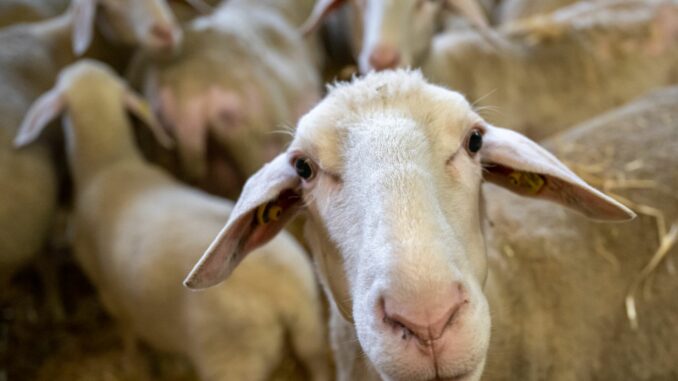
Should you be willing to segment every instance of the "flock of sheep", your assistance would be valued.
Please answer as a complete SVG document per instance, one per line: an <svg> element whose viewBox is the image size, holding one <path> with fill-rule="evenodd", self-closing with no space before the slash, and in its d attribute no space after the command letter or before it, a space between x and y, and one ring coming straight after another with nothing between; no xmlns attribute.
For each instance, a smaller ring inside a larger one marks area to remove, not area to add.
<svg viewBox="0 0 678 381"><path fill-rule="evenodd" d="M71 319L53 255L55 243L63 240L113 322L125 347L122 377L100 370L67 379L140 379L129 370L139 358L137 340L150 351L186 358L199 380L309 379L314 380L678 380L678 277L675 262L678 233L678 89L678 13L677 0L70 0L2 0L0 7L0 295L0 353L9 360L18 345L12 322L18 303L12 292L34 268L47 309L62 321ZM0 364L0 381L33 379L8 362ZM39 379L61 379L58 365ZM279 371L286 360L298 364L289 375ZM173 379L156 368L143 377Z"/></svg>

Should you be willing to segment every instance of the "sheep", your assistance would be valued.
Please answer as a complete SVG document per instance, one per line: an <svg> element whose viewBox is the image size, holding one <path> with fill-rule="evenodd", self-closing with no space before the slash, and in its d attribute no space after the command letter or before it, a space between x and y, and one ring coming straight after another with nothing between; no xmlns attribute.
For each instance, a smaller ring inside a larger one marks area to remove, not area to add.
<svg viewBox="0 0 678 381"><path fill-rule="evenodd" d="M675 47L678 40L678 31L675 27L678 16L678 6L675 1L654 0L650 1L626 0L608 2L582 3L558 10L550 15L534 17L515 24L508 25L499 31L499 38L507 42L508 49L493 49L478 33L447 33L437 37L422 71L432 80L458 90L481 107L487 106L498 111L490 116L491 122L509 127L536 139L542 139L566 128L626 102L652 88L673 83L678 76L678 51Z"/></svg>
<svg viewBox="0 0 678 381"><path fill-rule="evenodd" d="M678 149L678 87L656 91L577 126L544 142L546 146L584 177L598 185L615 193L642 213L661 211L626 224L597 224L579 216L525 200L490 185L484 189L488 218L486 227L490 273L486 289L494 314L492 343L486 371L486 379L501 379L504 374L522 380L649 380L672 379L678 374L676 362L678 351L674 338L678 336L678 307L675 296L678 291L678 282L672 264L678 257L675 242L678 231L678 178L676 153ZM646 281L641 277L660 243L672 241L675 245Z"/></svg>
<svg viewBox="0 0 678 381"><path fill-rule="evenodd" d="M93 37L92 33L96 2L89 0L75 0L66 12L58 17L37 23L17 25L0 30L0 93L3 100L0 109L2 116L0 123L0 187L3 191L5 201L0 203L0 283L5 283L18 268L26 264L45 243L56 208L58 180L49 145L49 139L20 152L13 150L11 142L25 113L33 100L50 87L60 68L75 60L77 54L85 53ZM110 25L109 37L122 36L118 39L159 51L168 45L151 34L152 28L142 28L143 25L157 25L159 29L176 28L163 10L166 6L161 0L130 1L124 12L107 4L100 7L101 24ZM87 51L87 55L106 56L111 52L107 46L99 44ZM137 16L146 19L142 24L136 21Z"/></svg>
<svg viewBox="0 0 678 381"><path fill-rule="evenodd" d="M487 29L488 22L483 9L475 0L448 0L436 1L404 0L394 1L369 0L365 1L349 1L353 8L350 17L338 25L348 25L351 31L341 31L337 33L350 33L351 47L361 73L365 73L371 70L380 70L399 67L418 67L427 55L433 35L443 28L445 10L452 9L457 11L468 19L470 23L482 31ZM315 30L332 11L341 7L345 0L317 0L315 7L302 29L306 35Z"/></svg>
<svg viewBox="0 0 678 381"><path fill-rule="evenodd" d="M186 26L184 50L172 60L155 59L143 54L136 57L129 78L150 99L158 115L177 140L181 176L186 181L223 196L236 196L245 179L281 150L285 135L274 132L292 124L320 98L321 86L316 63L296 29L300 16L294 17L285 10L284 4L295 5L289 2L257 2L229 0L215 10L213 14L196 19Z"/></svg>
<svg viewBox="0 0 678 381"><path fill-rule="evenodd" d="M485 255L495 247L493 241L484 241L482 230L481 183L484 179L523 196L558 203L598 220L624 221L636 216L630 209L585 183L553 155L518 132L493 126L482 119L461 94L426 82L420 73L400 70L371 73L350 83L336 85L320 103L300 120L290 147L249 179L227 223L184 282L192 290L209 287L228 277L247 252L274 236L297 211L307 212L306 235L321 282L331 304L330 334L336 358L338 380L479 380L486 363L493 366L496 358L486 354L510 352L520 362L509 371L493 376L521 379L588 379L513 373L530 362L521 343L490 340L490 326L503 327L520 318L540 329L545 323L536 315L502 315L500 308L491 310L511 287L509 274L504 275L509 283L492 283L504 276L502 267L487 267L494 262ZM583 360L578 366L590 366L598 370L616 367L621 375L635 365L620 359L637 352L660 353L671 345L673 327L655 331L653 339L613 349L620 355ZM261 221L256 218L258 211L281 208L277 221ZM599 325L592 337L577 337L582 347L606 334ZM555 325L539 339L550 339L549 333L564 335L572 326ZM663 319L675 319L675 311L665 308L652 311ZM529 291L511 297L528 303ZM575 311L569 323L576 325L582 310ZM592 292L585 284L572 283L584 292ZM519 226L511 225L507 231L518 235ZM546 357L551 348L535 346ZM542 203L545 213L552 213L553 207ZM677 370L674 362L672 370L662 369L658 375ZM534 220L537 229L547 222Z"/></svg>
<svg viewBox="0 0 678 381"><path fill-rule="evenodd" d="M316 286L311 266L299 244L286 233L260 249L245 263L241 273L220 287L206 292L194 293L181 286L182 277L209 244L231 212L233 203L203 193L180 183L162 170L145 162L135 145L131 126L124 111L129 110L143 120L162 144L168 146L171 141L157 121L148 105L105 65L92 61L82 61L63 70L54 88L39 98L30 109L14 143L23 146L35 140L52 119L65 114L64 130L68 159L75 189L75 197L72 221L74 256L96 288L104 305L125 330L129 330L159 350L185 355L192 360L203 380L264 380L281 358L286 335L314 380L327 380L327 368L324 359L324 335ZM260 218L276 219L275 210L270 210Z"/></svg>

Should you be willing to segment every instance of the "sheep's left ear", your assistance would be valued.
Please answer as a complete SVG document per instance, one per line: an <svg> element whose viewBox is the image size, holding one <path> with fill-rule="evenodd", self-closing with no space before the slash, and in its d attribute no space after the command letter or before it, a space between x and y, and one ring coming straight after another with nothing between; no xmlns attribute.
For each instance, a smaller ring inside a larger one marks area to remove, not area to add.
<svg viewBox="0 0 678 381"><path fill-rule="evenodd" d="M86 52L90 45L93 39L95 18L99 0L73 0L71 6L71 10L73 17L72 40L73 49L76 56L80 56Z"/></svg>
<svg viewBox="0 0 678 381"><path fill-rule="evenodd" d="M227 223L209 247L184 281L184 285L192 289L199 289L213 286L226 279L248 253L273 239L300 209L303 203L300 188L300 180L290 162L290 156L284 152L267 164L247 181Z"/></svg>
<svg viewBox="0 0 678 381"><path fill-rule="evenodd" d="M519 133L506 129L486 125L483 137L483 145L480 151L486 180L495 183L523 196L540 198L555 202L576 210L593 219L608 220L627 220L635 217L635 213L623 205L587 184L554 156L539 145Z"/></svg>

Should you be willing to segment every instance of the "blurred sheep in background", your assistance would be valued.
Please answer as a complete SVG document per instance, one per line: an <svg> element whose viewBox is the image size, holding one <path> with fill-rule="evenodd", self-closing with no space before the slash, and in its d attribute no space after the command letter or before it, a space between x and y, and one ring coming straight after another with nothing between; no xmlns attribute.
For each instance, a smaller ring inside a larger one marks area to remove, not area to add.
<svg viewBox="0 0 678 381"><path fill-rule="evenodd" d="M311 266L302 249L289 235L284 235L254 255L228 284L200 293L191 292L182 286L181 279L218 233L231 212L232 204L180 184L161 170L144 162L134 143L131 125L127 119L125 108L135 114L148 125L161 143L167 147L171 141L154 117L149 106L108 68L101 64L85 61L66 68L62 73L55 87L38 99L29 111L16 139L16 144L22 146L34 141L51 120L65 114L64 131L70 168L75 185L74 230L74 254L90 279L96 286L104 304L121 325L159 350L183 354L192 360L204 380L266 380L280 361L287 337L314 381L328 380L329 369L325 361L324 333L316 284Z"/></svg>
<svg viewBox="0 0 678 381"><path fill-rule="evenodd" d="M76 0L62 15L45 21L14 26L0 30L0 91L3 95L0 113L3 117L0 126L0 149L3 159L0 163L0 186L6 201L0 204L0 272L4 282L17 269L33 257L43 246L54 219L58 189L57 166L50 151L54 149L54 140L48 138L26 150L19 152L12 149L11 140L31 102L51 85L60 69L76 59L76 55L84 53L96 57L108 57L111 47L104 42L97 42L90 48L94 35L95 24L108 27L107 35L114 40L147 48L155 51L171 48L175 40L159 39L153 31L158 28L170 31L173 36L180 36L180 31L173 22L164 2L160 0L130 1L121 8L100 7L97 11L97 2L93 0ZM145 20L140 28L139 18Z"/></svg>
<svg viewBox="0 0 678 381"><path fill-rule="evenodd" d="M535 139L544 138L606 110L622 104L654 88L675 83L678 77L678 3L671 0L613 0L604 2L574 4L548 15L537 16L507 25L499 30L499 38L507 42L506 48L498 49L492 46L479 34L472 31L444 33L435 39L430 55L422 70L432 80L462 92L481 109L489 120L522 132Z"/></svg>
<svg viewBox="0 0 678 381"><path fill-rule="evenodd" d="M320 97L321 86L318 71L319 64L296 29L306 13L295 7L296 2L258 2L229 0L215 10L213 14L195 19L186 26L184 47L179 55L169 60L148 55L139 56L131 70L132 82L138 85L151 101L163 124L177 140L181 173L186 180L218 194L235 198L247 177L280 151L288 139L288 130Z"/></svg>

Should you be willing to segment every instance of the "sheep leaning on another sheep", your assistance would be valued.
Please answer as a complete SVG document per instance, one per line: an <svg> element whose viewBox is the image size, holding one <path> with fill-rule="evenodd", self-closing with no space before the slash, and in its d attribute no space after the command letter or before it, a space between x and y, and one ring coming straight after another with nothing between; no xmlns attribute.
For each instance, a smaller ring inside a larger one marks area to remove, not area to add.
<svg viewBox="0 0 678 381"><path fill-rule="evenodd" d="M645 213L657 210L664 223L657 224L657 217L643 216L627 224L599 224L563 210L557 210L545 204L531 202L489 185L484 190L488 220L486 227L490 273L486 290L494 313L493 338L484 379L504 379L507 374L518 380L669 380L678 376L678 348L674 339L678 336L678 279L673 266L678 257L676 241L678 230L678 156L678 86L644 96L620 108L597 117L547 141L546 145L585 178L620 195ZM642 275L659 247L658 232L664 245L671 249L649 274ZM631 308L626 317L625 302Z"/></svg>
<svg viewBox="0 0 678 381"><path fill-rule="evenodd" d="M281 151L287 135L274 132L292 124L320 98L321 86L316 63L296 28L297 17L292 17L282 6L283 2L255 2L240 0L228 0L212 14L194 20L185 27L185 41L181 53L172 60L159 60L143 55L136 57L131 76L132 83L143 89L163 123L175 135L183 176L189 181L220 195L235 196L248 176Z"/></svg>
<svg viewBox="0 0 678 381"><path fill-rule="evenodd" d="M31 259L44 244L55 213L58 182L56 171L50 152L49 138L20 152L13 150L11 141L32 101L51 86L60 69L76 59L76 55L86 52L95 56L109 56L109 47L98 44L88 51L89 46L93 39L95 26L104 23L109 26L109 37L124 42L156 51L170 48L173 40L161 39L154 35L153 30L173 30L172 35L180 35L180 31L166 11L166 4L160 0L128 1L123 10L107 5L97 11L97 0L74 0L69 8L62 15L42 22L12 26L0 31L0 93L3 101L0 105L0 156L0 188L6 201L0 203L0 283L5 282L17 269ZM98 13L101 22L94 22ZM145 21L138 22L139 17Z"/></svg>
<svg viewBox="0 0 678 381"><path fill-rule="evenodd" d="M541 139L624 103L651 89L672 84L678 77L678 30L675 26L678 21L678 3L672 0L615 0L592 3L582 2L559 10L549 15L538 16L502 27L498 32L506 47L499 50L489 44L480 34L469 31L465 33L453 32L440 35L434 41L431 52L422 70L430 80L456 89L479 106L491 106L496 112L486 113L491 121L521 132L535 139Z"/></svg>
<svg viewBox="0 0 678 381"><path fill-rule="evenodd" d="M182 277L215 237L232 210L232 204L183 185L158 168L146 163L135 146L132 129L124 109L129 110L146 122L160 142L167 144L169 139L155 119L149 107L104 65L86 61L65 69L60 76L56 87L41 97L31 109L16 139L16 144L25 145L34 140L51 120L65 112L65 132L68 158L75 185L74 250L76 258L98 290L104 304L123 326L158 349L188 355L204 380L265 380L280 360L287 334L297 355L315 380L326 380L328 368L325 359L325 343L318 296L311 266L300 246L288 235L283 235L255 253L236 276L219 287L205 292L192 292L181 286ZM274 210L260 217L276 219Z"/></svg>
<svg viewBox="0 0 678 381"><path fill-rule="evenodd" d="M545 149L516 132L492 126L479 117L461 94L427 83L418 72L397 71L372 73L351 83L337 85L321 103L301 119L294 138L287 151L261 169L247 183L226 226L184 282L191 288L209 287L228 277L247 252L274 236L295 213L303 209L308 213L306 232L320 278L332 303L331 335L337 363L339 380L369 380L380 379L418 381L438 379L480 380L490 344L490 317L488 303L494 306L494 294L483 292L488 273L499 269L489 268L482 231L481 184L483 178L523 195L560 203L590 217L608 220L626 220L635 216L632 211L586 184ZM277 221L257 221L257 211L280 207L282 213ZM493 317L502 325L500 311ZM509 345L506 351L520 349Z"/></svg>

